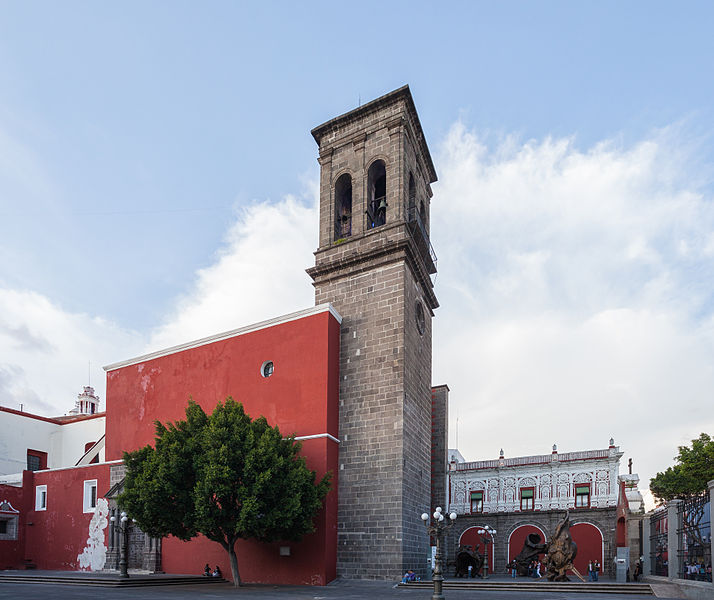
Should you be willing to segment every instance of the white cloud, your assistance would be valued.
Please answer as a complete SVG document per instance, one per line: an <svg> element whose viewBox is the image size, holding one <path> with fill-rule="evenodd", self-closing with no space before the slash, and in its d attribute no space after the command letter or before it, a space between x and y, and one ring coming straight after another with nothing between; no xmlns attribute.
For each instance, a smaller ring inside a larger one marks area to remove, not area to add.
<svg viewBox="0 0 714 600"><path fill-rule="evenodd" d="M214 264L199 271L191 291L177 303L176 311L151 336L150 349L154 350L228 330L314 305L314 292L305 269L314 264L313 252L317 246L317 209L314 188L308 206L293 196L288 196L278 203L257 202L241 210L236 221L228 232Z"/></svg>
<svg viewBox="0 0 714 600"><path fill-rule="evenodd" d="M103 408L105 382L101 366L129 355L136 354L144 343L139 334L123 330L111 322L84 314L68 313L44 296L32 291L4 289L0 288L0 404L18 410L22 404L25 411L51 416L63 414L73 408L77 395L90 376L88 369L91 361L91 382L99 394Z"/></svg>
<svg viewBox="0 0 714 600"><path fill-rule="evenodd" d="M714 288L714 269L710 259L714 220L712 199L704 196L687 169L686 146L677 143L677 130L664 130L627 149L606 141L583 153L571 139L519 142L509 137L492 148L459 123L452 128L436 160L441 175L432 206L434 242L439 258L437 294L442 305L435 320L434 360L435 383L448 382L452 391L452 429L459 414L458 445L468 460L495 458L502 446L508 456L547 453L555 441L562 451L604 447L611 434L634 463L646 486L651 476L670 465L677 446L714 428L711 397L714 386Z"/></svg>

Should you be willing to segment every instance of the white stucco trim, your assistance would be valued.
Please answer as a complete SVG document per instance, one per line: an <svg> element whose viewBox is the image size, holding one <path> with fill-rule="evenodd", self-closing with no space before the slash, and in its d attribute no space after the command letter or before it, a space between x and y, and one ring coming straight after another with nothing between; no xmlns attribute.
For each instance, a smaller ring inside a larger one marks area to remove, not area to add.
<svg viewBox="0 0 714 600"><path fill-rule="evenodd" d="M294 438L296 441L311 440L311 439L326 438L336 443L340 443L340 440L328 433L322 433L320 434L309 435L303 436L298 436Z"/></svg>
<svg viewBox="0 0 714 600"><path fill-rule="evenodd" d="M35 486L35 511L46 511L47 509L48 498L47 489L47 484Z"/></svg>
<svg viewBox="0 0 714 600"><path fill-rule="evenodd" d="M97 463L64 467L55 468L51 469L45 469L40 471L36 471L35 473L54 472L72 469L79 469L84 468L97 467L103 465L119 464L124 462L123 459L117 459L119 460L108 461Z"/></svg>
<svg viewBox="0 0 714 600"><path fill-rule="evenodd" d="M320 305L243 327L185 343L123 361L104 366L103 369L108 372L124 367L169 355L186 350L194 348L275 326L325 312L329 312L340 324L343 318L329 302Z"/></svg>

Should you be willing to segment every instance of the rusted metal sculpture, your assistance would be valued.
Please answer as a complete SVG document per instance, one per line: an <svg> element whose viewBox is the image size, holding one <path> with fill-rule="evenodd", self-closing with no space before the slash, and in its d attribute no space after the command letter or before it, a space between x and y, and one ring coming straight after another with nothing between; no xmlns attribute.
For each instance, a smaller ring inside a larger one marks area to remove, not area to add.
<svg viewBox="0 0 714 600"><path fill-rule="evenodd" d="M535 533L532 533L527 535L522 549L518 555L514 558L518 575L527 577L529 569L529 565L535 560L539 560L539 555L545 553L548 548L548 544L541 542L541 536Z"/></svg>
<svg viewBox="0 0 714 600"><path fill-rule="evenodd" d="M553 536L548 544L546 559L546 576L549 581L570 581L565 572L571 570L581 579L583 579L574 566L573 562L577 554L577 546L573 541L569 529L570 524L568 511L566 511L564 517L557 525Z"/></svg>
<svg viewBox="0 0 714 600"><path fill-rule="evenodd" d="M471 546L465 546L461 545L457 551L455 565L456 566L455 575L457 577L471 576L472 578L476 576L482 568L484 561L484 556L473 550ZM471 571L469 574L469 565L471 567Z"/></svg>

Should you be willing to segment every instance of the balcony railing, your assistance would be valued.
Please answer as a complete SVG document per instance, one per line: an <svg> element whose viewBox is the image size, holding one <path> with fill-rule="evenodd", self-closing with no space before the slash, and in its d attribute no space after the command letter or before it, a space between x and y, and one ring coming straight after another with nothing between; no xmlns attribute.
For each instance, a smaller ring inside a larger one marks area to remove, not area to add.
<svg viewBox="0 0 714 600"><path fill-rule="evenodd" d="M416 207L410 207L407 212L407 218L409 225L410 232L421 252L429 273L432 274L436 273L436 269L437 257L431 244L429 238L426 228Z"/></svg>

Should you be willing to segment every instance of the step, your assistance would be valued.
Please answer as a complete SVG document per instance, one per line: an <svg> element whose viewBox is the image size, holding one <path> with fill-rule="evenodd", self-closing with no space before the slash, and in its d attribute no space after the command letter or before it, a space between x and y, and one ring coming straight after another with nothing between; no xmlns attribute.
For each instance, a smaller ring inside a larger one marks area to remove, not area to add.
<svg viewBox="0 0 714 600"><path fill-rule="evenodd" d="M120 579L118 575L114 576L94 577L90 575L69 574L65 576L31 575L9 574L0 573L0 583L42 584L111 587L134 587L207 584L226 583L225 579L217 577L189 576L132 576Z"/></svg>
<svg viewBox="0 0 714 600"><path fill-rule="evenodd" d="M545 592L597 593L654 595L650 585L641 583L621 584L616 583L548 582L517 582L462 580L444 580L443 589L460 589L498 591ZM422 582L399 583L398 587L402 588L425 589L432 589L434 584L430 581L420 581Z"/></svg>

